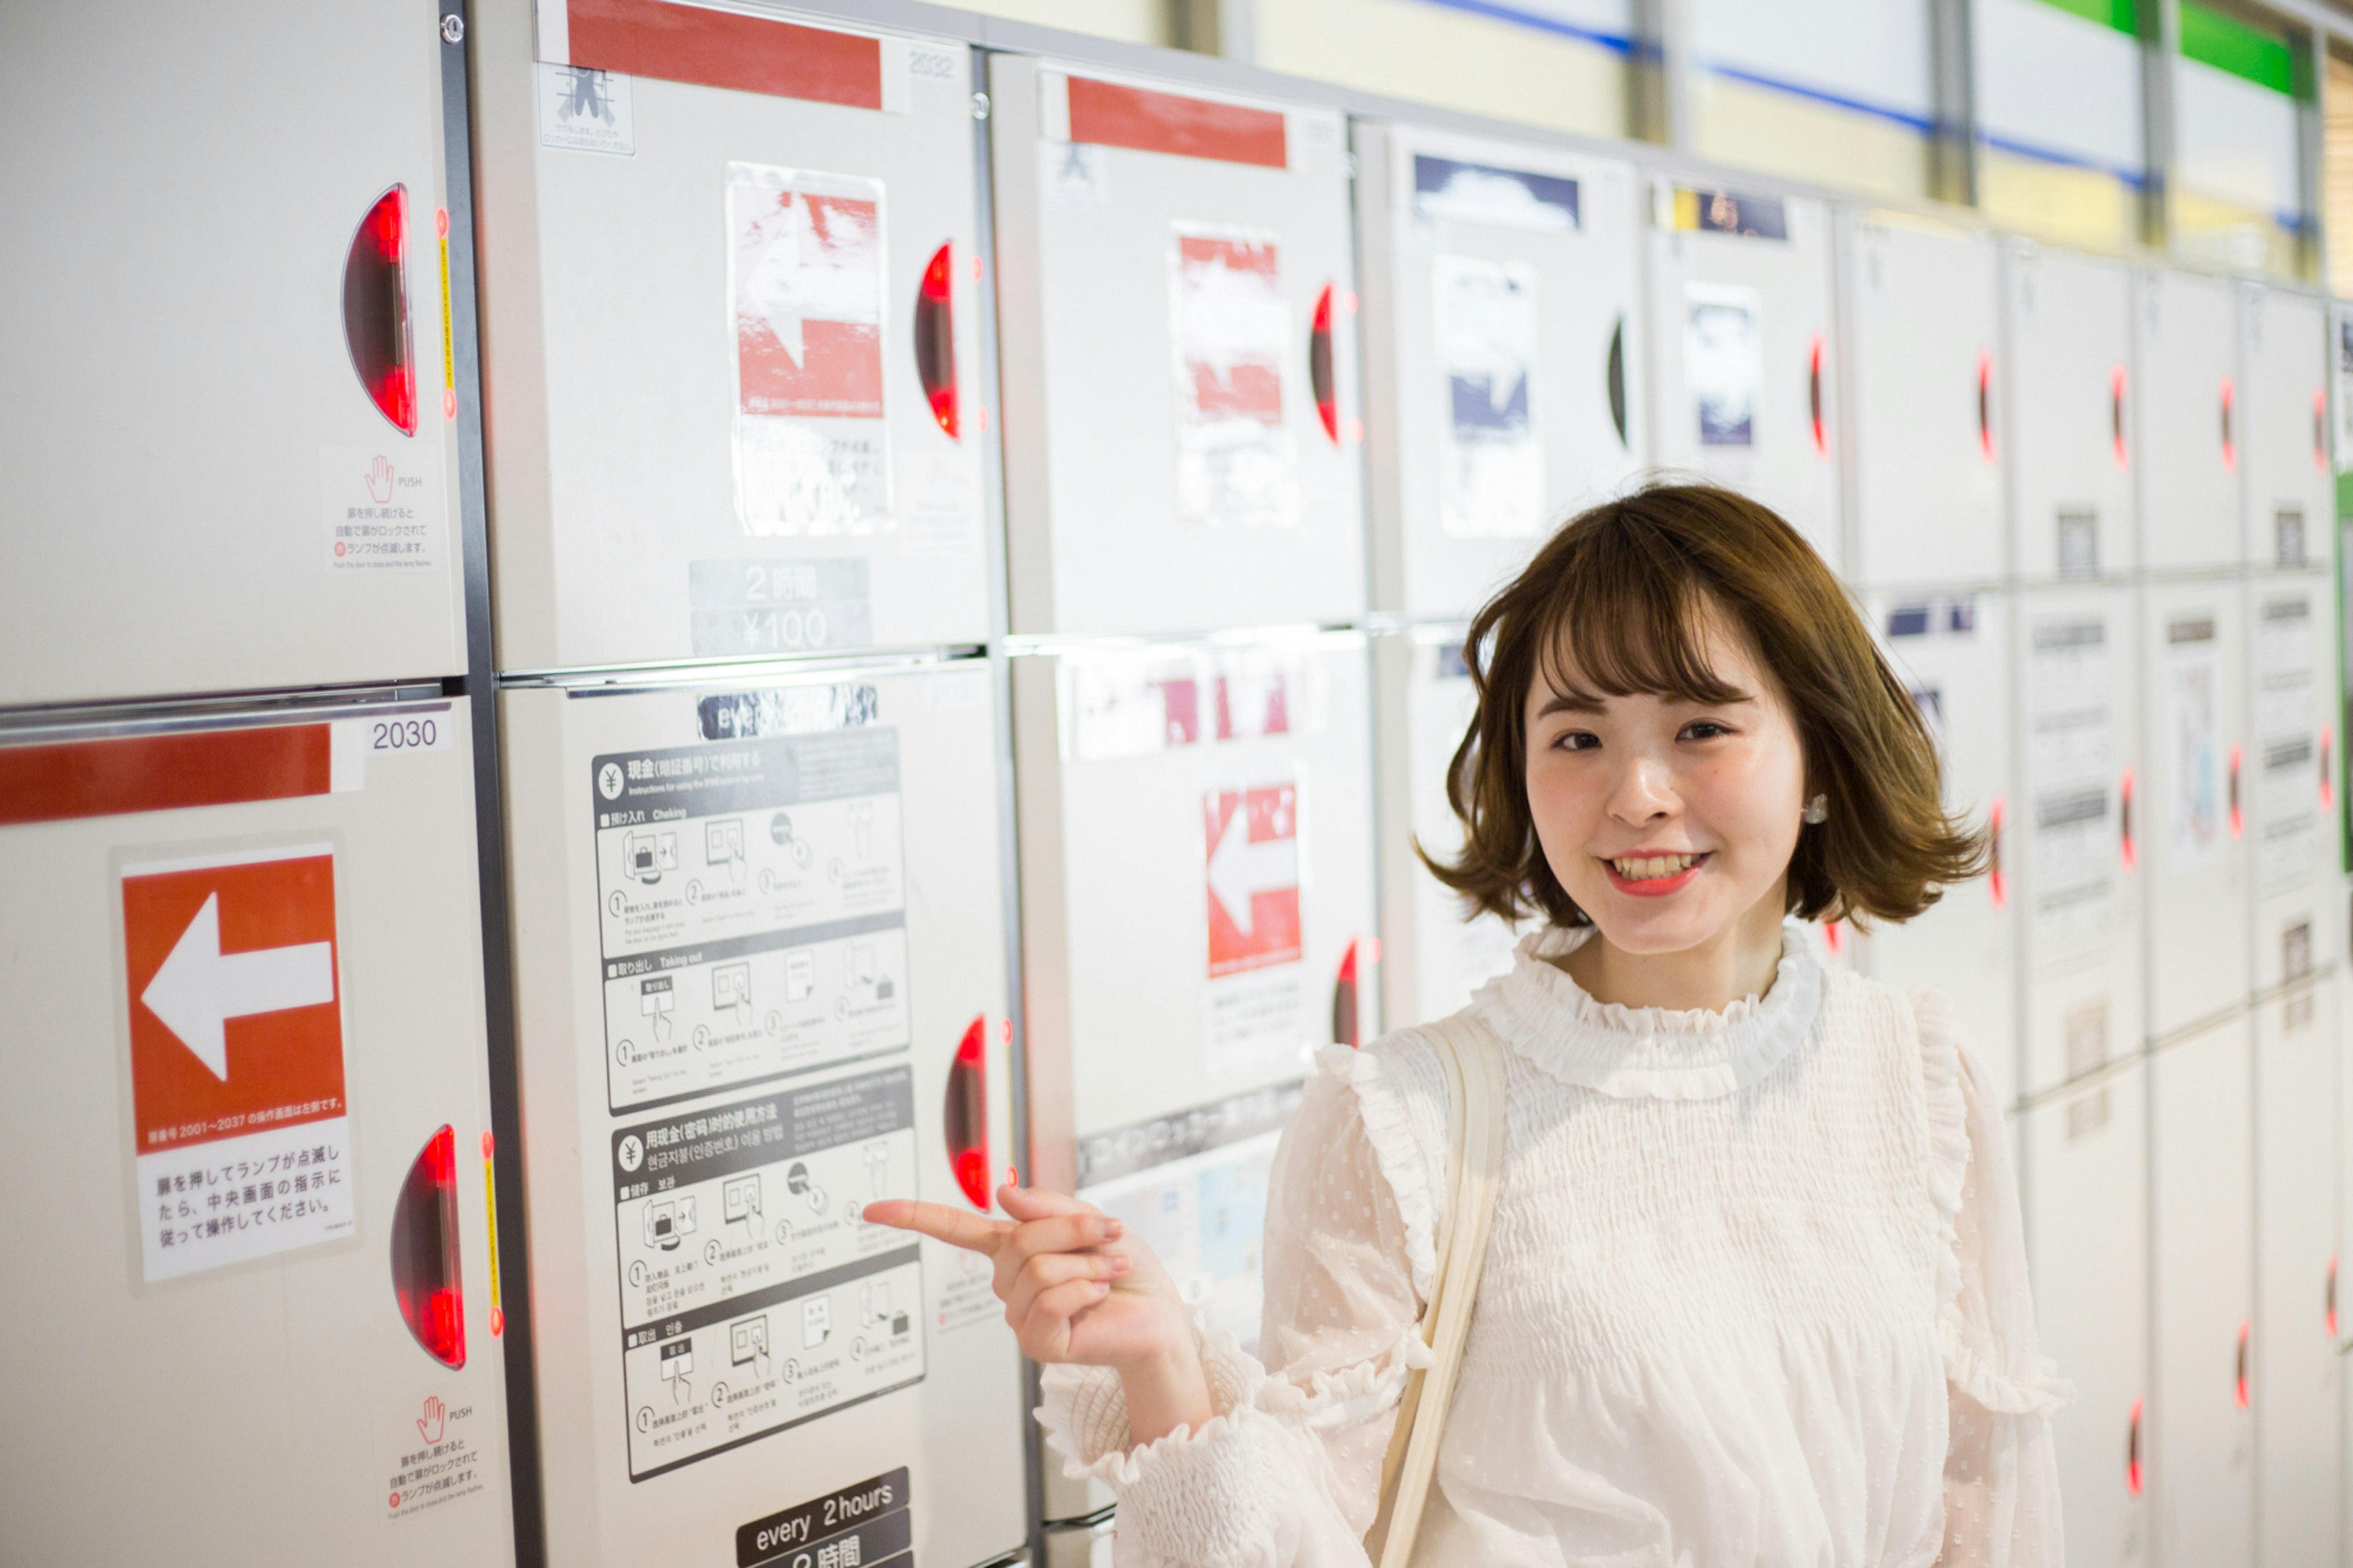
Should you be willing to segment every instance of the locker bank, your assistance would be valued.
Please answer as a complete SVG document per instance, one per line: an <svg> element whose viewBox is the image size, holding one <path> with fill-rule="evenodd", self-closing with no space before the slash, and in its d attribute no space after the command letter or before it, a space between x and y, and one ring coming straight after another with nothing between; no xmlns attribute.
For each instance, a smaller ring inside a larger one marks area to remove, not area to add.
<svg viewBox="0 0 2353 1568"><path fill-rule="evenodd" d="M1059 6L992 0L368 0L204 15L19 0L0 20L0 1128L26 1177L9 1239L0 1561L1092 1568L1121 1560L1113 1493L1065 1477L985 1261L861 1216L910 1194L983 1215L1009 1172L1117 1215L1163 1258L1200 1323L1258 1342L1269 1171L1318 1053L1459 1010L1534 929L1466 912L1422 864L1461 843L1449 786L1476 702L1472 618L1567 517L1657 479L1707 479L1775 507L1836 570L1939 748L1947 809L1989 830L1990 868L1906 926L1822 925L1827 961L1953 999L2008 1125L2042 1346L2075 1391L2052 1424L2071 1561L2118 1567L2353 1562L2340 1267L2352 1213L2342 471L2353 457L2352 236L2322 193L2353 80L2353 15L2319 1L2091 8L2048 0L1450 4L1364 0ZM2122 152L2077 133L2130 103Z"/></svg>

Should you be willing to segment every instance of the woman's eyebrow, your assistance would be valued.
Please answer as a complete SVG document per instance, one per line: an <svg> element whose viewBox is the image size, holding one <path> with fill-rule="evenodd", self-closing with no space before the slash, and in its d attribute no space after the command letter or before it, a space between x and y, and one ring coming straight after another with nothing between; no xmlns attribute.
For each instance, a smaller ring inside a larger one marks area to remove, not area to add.
<svg viewBox="0 0 2353 1568"><path fill-rule="evenodd" d="M1606 704L1600 698L1583 691L1564 691L1555 689L1540 708L1536 717L1540 719L1560 712L1599 714L1606 711Z"/></svg>

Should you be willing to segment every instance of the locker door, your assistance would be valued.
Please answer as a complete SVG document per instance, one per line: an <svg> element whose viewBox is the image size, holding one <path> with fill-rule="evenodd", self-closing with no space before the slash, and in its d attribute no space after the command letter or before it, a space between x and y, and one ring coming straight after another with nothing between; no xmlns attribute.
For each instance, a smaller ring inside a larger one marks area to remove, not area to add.
<svg viewBox="0 0 2353 1568"><path fill-rule="evenodd" d="M2268 1565L2333 1564L2339 1561L2342 1468L2337 1297L2337 1045L2334 986L2317 979L2261 1006L2255 1014L2257 1300L2253 1405L2257 1420L2260 1560Z"/></svg>
<svg viewBox="0 0 2353 1568"><path fill-rule="evenodd" d="M2144 1490L2148 1366L2146 1084L2142 1064L2134 1063L2025 1112L2019 1136L2031 1172L2026 1195L2037 1323L2043 1349L2075 1387L2075 1398L2052 1417L2070 1559L2092 1568L2147 1562L2149 1553Z"/></svg>
<svg viewBox="0 0 2353 1568"><path fill-rule="evenodd" d="M1841 212L1842 296L1847 330L1853 557L1848 576L1873 586L1980 582L2002 575L2005 555L1997 349L1999 286L1995 242L1989 235Z"/></svg>
<svg viewBox="0 0 2353 1568"><path fill-rule="evenodd" d="M1351 195L1341 117L1332 110L1230 99L1166 80L1112 76L1003 53L990 66L1012 628L1018 633L1153 633L1350 620L1366 607L1365 542L1356 378Z"/></svg>
<svg viewBox="0 0 2353 1568"><path fill-rule="evenodd" d="M2132 590L2123 588L2022 591L2018 597L2016 742L2021 782L2012 863L2027 988L2024 1093L2032 1097L2138 1051L2143 1037L2139 851L2138 649Z"/></svg>
<svg viewBox="0 0 2353 1568"><path fill-rule="evenodd" d="M2234 301L2229 282L2147 268L2137 274L2132 413L2142 506L2140 563L2154 570L2235 565L2242 557L2238 460L2246 420L2238 405Z"/></svg>
<svg viewBox="0 0 2353 1568"><path fill-rule="evenodd" d="M965 45L934 37L863 33L654 0L501 0L479 16L481 205L491 215L482 256L500 666L521 670L978 641L987 630L981 443L989 418L980 376L972 64Z"/></svg>
<svg viewBox="0 0 2353 1568"><path fill-rule="evenodd" d="M2248 412L2244 435L2246 485L2244 560L2291 569L2327 561L2336 499L2329 458L2327 372L2327 314L2324 300L2278 289L2244 286L2240 298L2241 355Z"/></svg>
<svg viewBox="0 0 2353 1568"><path fill-rule="evenodd" d="M1820 201L1690 187L1662 181L1653 184L1649 249L1655 460L1661 468L1698 473L1754 496L1788 519L1835 569L1843 562L1839 479L1834 458L1837 357L1830 213Z"/></svg>
<svg viewBox="0 0 2353 1568"><path fill-rule="evenodd" d="M2147 808L2137 814L2140 847L2147 863L2148 1034L2159 1039L2242 1004L2249 990L2245 937L2251 912L2245 833L2244 730L2241 589L2233 583L2151 584L2141 590Z"/></svg>
<svg viewBox="0 0 2353 1568"><path fill-rule="evenodd" d="M10 1002L10 1091L0 1099L0 1137L40 1190L14 1211L5 1374L24 1412L39 1411L38 1440L13 1440L0 1560L501 1564L512 1562L501 1311L491 1253L490 1136L471 776L464 703L212 712L203 719L8 733L0 754L0 991Z"/></svg>
<svg viewBox="0 0 2353 1568"><path fill-rule="evenodd" d="M2032 580L2129 572L2137 563L2137 531L2134 509L2127 405L2130 400L2131 309L2129 274L2118 264L2011 239L2003 245L2004 321L2010 374L2004 377L2010 480L2013 489L2011 560L2018 575Z"/></svg>
<svg viewBox="0 0 2353 1568"><path fill-rule="evenodd" d="M909 1548L928 1563L969 1565L1018 1547L1024 1532L1019 1362L981 1268L942 1246L860 1224L862 1202L893 1194L984 1207L1008 1153L1004 909L995 786L997 720L985 667L952 665L733 672L661 687L511 687L501 695L512 773L509 806L549 1561L583 1564L731 1561L739 1531L836 1495L878 1500L860 1548L873 1561Z"/></svg>
<svg viewBox="0 0 2353 1568"><path fill-rule="evenodd" d="M2253 1435L2252 1416L2253 1258L2248 1222L2252 1210L2250 1025L2243 1012L2152 1058L2155 1381L2151 1402L2152 1489L2158 1510L2158 1561L2167 1564L2242 1564L2252 1562Z"/></svg>
<svg viewBox="0 0 2353 1568"><path fill-rule="evenodd" d="M1459 852L1462 831L1448 799L1447 780L1452 758L1475 715L1475 697L1461 651L1461 627L1423 627L1376 638L1376 686L1380 756L1381 873L1383 1013L1398 1026L1442 1017L1463 1007L1480 983L1509 968L1517 931L1491 915L1465 921L1463 903L1419 862L1412 845L1441 858Z"/></svg>
<svg viewBox="0 0 2353 1568"><path fill-rule="evenodd" d="M2013 912L2009 882L2010 753L2007 600L1996 593L1915 598L1875 597L1870 610L1888 656L1938 742L1947 810L1995 830L1995 868L1990 875L1957 888L1910 923L1877 927L1865 939L1868 973L1905 989L1935 986L1950 994L1962 1026L1993 1074L2000 1105L2009 1106L2018 1088Z"/></svg>
<svg viewBox="0 0 2353 1568"><path fill-rule="evenodd" d="M1621 490L1648 462L1642 367L1650 361L1640 306L1637 175L1630 165L1545 149L1358 121L1354 131L1359 178L1357 213L1365 269L1367 427L1381 480L1372 487L1374 607L1424 617L1460 617L1474 610L1565 517Z"/></svg>
<svg viewBox="0 0 2353 1568"><path fill-rule="evenodd" d="M329 6L269 0L225 28L212 14L120 5L10 8L0 23L0 102L6 130L0 182L12 234L0 262L0 331L10 369L0 393L0 469L8 475L6 569L0 573L0 706L292 688L454 673L464 667L436 216L443 205L440 8L427 0L375 0Z"/></svg>
<svg viewBox="0 0 2353 1568"><path fill-rule="evenodd" d="M2256 895L2253 965L2254 988L2267 990L2333 963L2340 950L2340 816L2336 798L2336 618L2331 612L2335 588L2327 576L2258 576L2247 585L2254 773L2248 795Z"/></svg>

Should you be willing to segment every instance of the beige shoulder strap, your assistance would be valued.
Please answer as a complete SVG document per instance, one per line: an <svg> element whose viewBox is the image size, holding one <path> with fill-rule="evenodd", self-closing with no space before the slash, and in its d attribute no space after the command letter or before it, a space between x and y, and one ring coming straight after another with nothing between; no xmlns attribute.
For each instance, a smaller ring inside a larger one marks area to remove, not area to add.
<svg viewBox="0 0 2353 1568"><path fill-rule="evenodd" d="M1429 1369L1409 1373L1383 1468L1382 1509L1366 1538L1366 1552L1382 1568L1405 1568L1412 1555L1470 1324L1501 1182L1505 1133L1504 1072L1500 1044L1486 1025L1464 1013L1422 1027L1446 1077L1449 1105L1448 1202L1439 1237L1433 1283L1419 1327L1436 1359Z"/></svg>

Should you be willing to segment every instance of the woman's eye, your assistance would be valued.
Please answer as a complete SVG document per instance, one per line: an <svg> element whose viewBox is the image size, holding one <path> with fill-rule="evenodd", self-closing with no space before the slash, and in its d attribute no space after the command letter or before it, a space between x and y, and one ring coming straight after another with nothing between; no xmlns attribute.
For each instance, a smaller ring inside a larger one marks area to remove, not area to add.
<svg viewBox="0 0 2353 1568"><path fill-rule="evenodd" d="M1726 727L1714 721L1696 721L1684 727L1683 733L1683 738L1696 740L1713 739L1730 733Z"/></svg>
<svg viewBox="0 0 2353 1568"><path fill-rule="evenodd" d="M1571 731L1562 732L1553 742L1555 749L1567 751L1581 751L1592 749L1599 745L1599 738L1588 731Z"/></svg>

